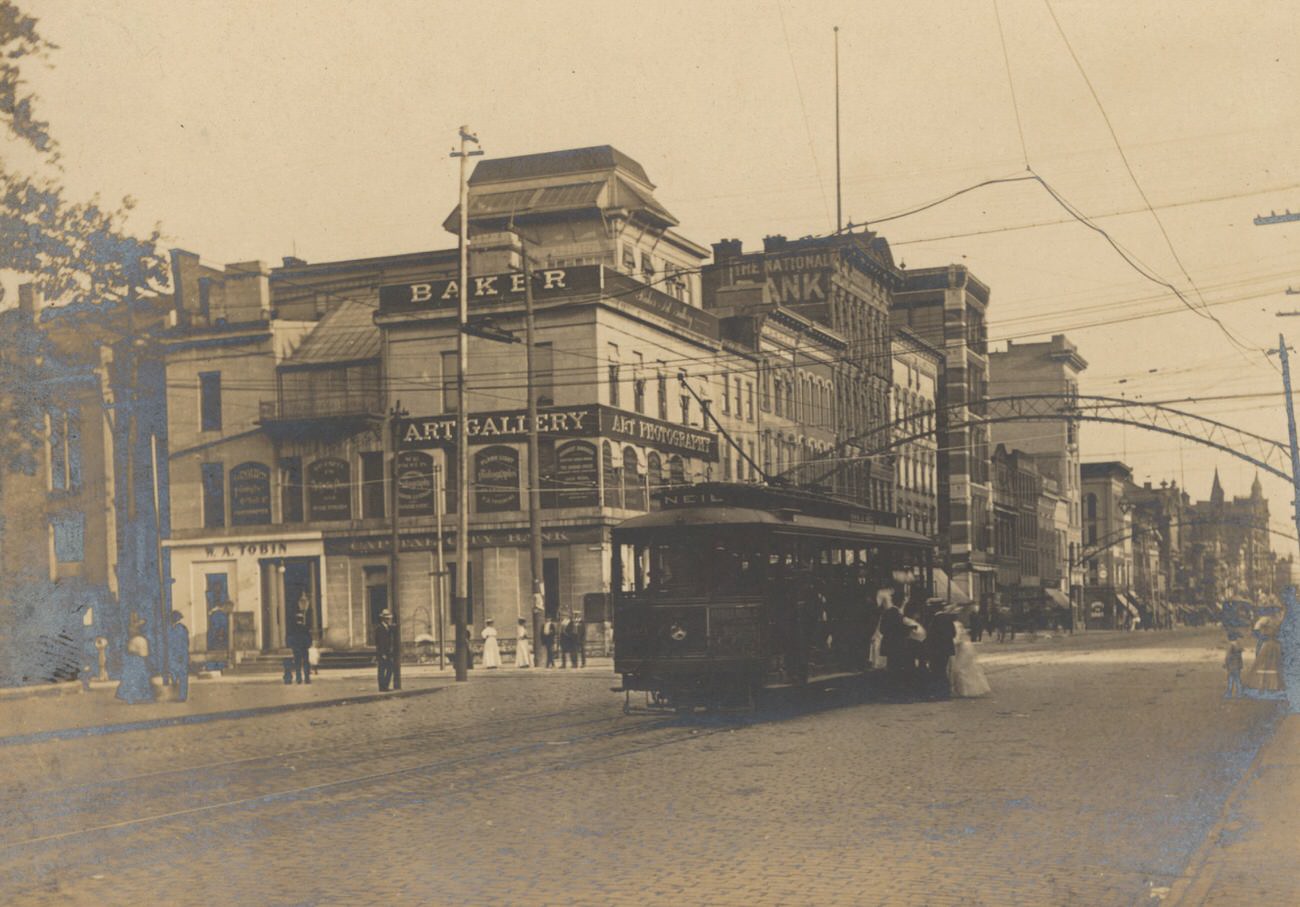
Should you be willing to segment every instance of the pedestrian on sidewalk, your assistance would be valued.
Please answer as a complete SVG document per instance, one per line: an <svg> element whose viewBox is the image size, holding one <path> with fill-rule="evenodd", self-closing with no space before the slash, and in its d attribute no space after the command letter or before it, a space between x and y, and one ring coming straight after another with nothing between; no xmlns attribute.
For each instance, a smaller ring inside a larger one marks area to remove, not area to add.
<svg viewBox="0 0 1300 907"><path fill-rule="evenodd" d="M515 665L519 668L531 668L533 664L531 648L528 635L526 619L521 617L518 621L516 633Z"/></svg>
<svg viewBox="0 0 1300 907"><path fill-rule="evenodd" d="M575 667L586 667L586 659L587 628L582 614L575 615Z"/></svg>
<svg viewBox="0 0 1300 907"><path fill-rule="evenodd" d="M380 622L376 625L374 634L378 668L378 687L381 692L388 691L392 683L400 651L399 629L393 624L391 610L385 609L380 612Z"/></svg>
<svg viewBox="0 0 1300 907"><path fill-rule="evenodd" d="M499 668L501 664L498 639L498 632L495 627L493 619L489 618L485 621L485 626L481 634L483 641L483 666L487 669Z"/></svg>
<svg viewBox="0 0 1300 907"><path fill-rule="evenodd" d="M1257 691L1268 694L1283 690L1281 674L1281 647L1277 639L1281 627L1279 619L1272 615L1266 615L1256 622L1254 630L1261 641L1254 661L1246 679L1247 685Z"/></svg>
<svg viewBox="0 0 1300 907"><path fill-rule="evenodd" d="M572 661L572 667L577 668L576 646L577 630L572 614L568 614L562 622L560 628L561 662L561 669L567 669Z"/></svg>
<svg viewBox="0 0 1300 907"><path fill-rule="evenodd" d="M189 656L190 634L183 622L183 614L178 610L172 610L171 615L171 624L168 637L168 681L177 687L175 701L184 702L188 699Z"/></svg>
<svg viewBox="0 0 1300 907"><path fill-rule="evenodd" d="M546 657L545 668L553 668L555 665L555 651L557 631L556 624L551 618L547 618L543 626L541 639L546 652Z"/></svg>
<svg viewBox="0 0 1300 907"><path fill-rule="evenodd" d="M1244 652L1240 641L1240 634L1234 631L1228 634L1228 643L1223 664L1224 668L1227 673L1227 687L1223 698L1240 698L1244 695L1241 676L1243 665Z"/></svg>
<svg viewBox="0 0 1300 907"><path fill-rule="evenodd" d="M309 659L309 653L313 640L306 621L306 615L302 610L295 615L293 623L288 629L288 642L292 652L292 661L295 684L311 684L311 667Z"/></svg>
<svg viewBox="0 0 1300 907"><path fill-rule="evenodd" d="M155 697L146 660L149 655L148 641L143 635L143 621L134 613L130 622L129 638L123 663L120 682L115 697L131 704L154 701Z"/></svg>

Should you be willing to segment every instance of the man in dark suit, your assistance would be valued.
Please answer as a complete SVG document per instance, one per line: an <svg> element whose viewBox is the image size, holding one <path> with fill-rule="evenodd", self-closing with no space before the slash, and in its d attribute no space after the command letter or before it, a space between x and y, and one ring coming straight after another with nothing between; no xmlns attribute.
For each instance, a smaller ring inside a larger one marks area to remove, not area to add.
<svg viewBox="0 0 1300 907"><path fill-rule="evenodd" d="M926 636L927 662L929 670L931 694L943 698L949 694L948 671L949 661L955 654L956 616L954 612L936 605L936 612L931 616Z"/></svg>
<svg viewBox="0 0 1300 907"><path fill-rule="evenodd" d="M296 683L311 683L311 668L309 658L309 650L313 642L310 630L307 625L305 612L300 611L294 616L294 621L288 631L288 642L292 652L294 674Z"/></svg>
<svg viewBox="0 0 1300 907"><path fill-rule="evenodd" d="M400 651L400 643L399 630L392 621L392 612L385 608L380 614L380 622L376 625L374 634L378 667L378 685L380 691L388 691L392 682Z"/></svg>
<svg viewBox="0 0 1300 907"><path fill-rule="evenodd" d="M167 655L168 659L167 674L170 682L176 686L176 701L183 702L187 700L188 695L190 634L183 622L183 614L175 609L171 614L172 623L168 633L168 644Z"/></svg>
<svg viewBox="0 0 1300 907"><path fill-rule="evenodd" d="M909 672L913 662L911 656L907 629L902 612L894 602L891 594L882 600L882 610L879 622L881 637L880 651L885 658L887 671L894 678L899 679Z"/></svg>

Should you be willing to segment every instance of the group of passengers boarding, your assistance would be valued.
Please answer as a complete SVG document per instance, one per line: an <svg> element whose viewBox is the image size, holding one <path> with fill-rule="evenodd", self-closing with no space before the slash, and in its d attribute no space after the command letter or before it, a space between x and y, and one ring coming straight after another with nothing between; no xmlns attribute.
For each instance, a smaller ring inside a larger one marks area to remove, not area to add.
<svg viewBox="0 0 1300 907"><path fill-rule="evenodd" d="M978 661L969 634L959 618L963 610L960 606L930 603L908 614L896 603L893 589L881 589L877 599L881 611L872 647L873 653L878 653L877 666L883 665L897 692L909 692L935 698L957 697L966 698L984 696L992 690Z"/></svg>

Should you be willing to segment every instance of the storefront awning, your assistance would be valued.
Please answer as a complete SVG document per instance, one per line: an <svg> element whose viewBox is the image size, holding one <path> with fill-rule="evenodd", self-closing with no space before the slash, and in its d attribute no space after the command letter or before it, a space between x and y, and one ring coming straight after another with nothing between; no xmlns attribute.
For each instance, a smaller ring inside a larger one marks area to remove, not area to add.
<svg viewBox="0 0 1300 907"><path fill-rule="evenodd" d="M1044 591L1049 601L1054 605L1061 608L1069 610L1071 607L1071 603L1068 597L1064 593L1057 589L1053 588L1045 588Z"/></svg>
<svg viewBox="0 0 1300 907"><path fill-rule="evenodd" d="M973 604L973 600L956 584L951 581L946 572L941 569L935 568L934 572L935 598L957 604L966 605Z"/></svg>
<svg viewBox="0 0 1300 907"><path fill-rule="evenodd" d="M1124 608L1128 610L1133 617L1140 619L1140 613L1138 609L1125 593L1117 592L1116 595L1117 600Z"/></svg>

